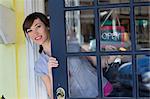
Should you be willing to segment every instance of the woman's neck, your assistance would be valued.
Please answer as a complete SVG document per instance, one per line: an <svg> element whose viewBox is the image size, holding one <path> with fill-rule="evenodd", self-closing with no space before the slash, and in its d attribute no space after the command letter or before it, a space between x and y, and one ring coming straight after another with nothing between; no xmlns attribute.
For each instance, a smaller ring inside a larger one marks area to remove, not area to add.
<svg viewBox="0 0 150 99"><path fill-rule="evenodd" d="M42 44L44 52L49 56L51 56L51 45L50 40L48 40L43 44Z"/></svg>

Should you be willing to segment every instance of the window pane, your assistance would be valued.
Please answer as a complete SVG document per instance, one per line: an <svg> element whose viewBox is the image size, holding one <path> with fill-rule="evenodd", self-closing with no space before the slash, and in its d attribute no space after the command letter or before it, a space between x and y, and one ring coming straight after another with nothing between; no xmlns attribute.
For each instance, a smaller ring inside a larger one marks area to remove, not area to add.
<svg viewBox="0 0 150 99"><path fill-rule="evenodd" d="M136 59L137 61L137 65L136 63L137 67L137 69L138 73L137 71L138 77L138 85L139 89L138 87L139 91L139 96L142 97L150 97L150 56L146 55L137 55Z"/></svg>
<svg viewBox="0 0 150 99"><path fill-rule="evenodd" d="M99 4L108 3L129 3L131 1L129 0L98 0L99 2Z"/></svg>
<svg viewBox="0 0 150 99"><path fill-rule="evenodd" d="M96 59L96 57L94 56L69 56L67 59L68 75L68 82L69 86L68 84L69 90L69 97L76 98L96 98L98 95L98 81L97 74L96 63L91 60L92 57L95 61Z"/></svg>
<svg viewBox="0 0 150 99"><path fill-rule="evenodd" d="M122 51L126 51L131 49L130 34L130 16L129 12L130 12L129 8L114 8L112 9L103 9L99 11L100 23L100 33L101 41L100 39L101 50L106 51L112 51L117 50ZM111 48L107 48L108 45Z"/></svg>
<svg viewBox="0 0 150 99"><path fill-rule="evenodd" d="M80 6L89 6L93 5L93 0L65 0L65 7L69 7Z"/></svg>
<svg viewBox="0 0 150 99"><path fill-rule="evenodd" d="M106 97L130 97L134 96L132 94L133 85L132 72L132 61L131 56L127 55L112 55L110 56L101 56L101 65L103 73L103 78L105 78L103 82L103 95Z"/></svg>
<svg viewBox="0 0 150 99"><path fill-rule="evenodd" d="M96 42L92 43L93 45L89 44L92 42L90 42L94 37L95 39L94 20L94 14L93 10L80 10L82 11L76 10L78 11L68 11L64 14L67 14L65 15L66 19L66 36L67 48L67 52L78 52L82 51L83 52L95 51L96 46Z"/></svg>
<svg viewBox="0 0 150 99"><path fill-rule="evenodd" d="M137 47L135 47L139 50L143 50L147 49L145 50L150 50L150 15L149 10L150 12L150 6L142 6L138 7L135 7L135 23L136 21L135 25L137 37L136 39Z"/></svg>
<svg viewBox="0 0 150 99"><path fill-rule="evenodd" d="M133 0L136 2L146 2L150 1L150 0Z"/></svg>

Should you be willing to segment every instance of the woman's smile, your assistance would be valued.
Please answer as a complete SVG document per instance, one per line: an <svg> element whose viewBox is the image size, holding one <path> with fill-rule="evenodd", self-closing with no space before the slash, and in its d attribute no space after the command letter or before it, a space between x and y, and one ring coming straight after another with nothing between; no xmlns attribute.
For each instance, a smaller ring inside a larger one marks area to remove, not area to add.
<svg viewBox="0 0 150 99"><path fill-rule="evenodd" d="M35 37L35 40L41 40L42 39L42 35L38 35L40 36Z"/></svg>

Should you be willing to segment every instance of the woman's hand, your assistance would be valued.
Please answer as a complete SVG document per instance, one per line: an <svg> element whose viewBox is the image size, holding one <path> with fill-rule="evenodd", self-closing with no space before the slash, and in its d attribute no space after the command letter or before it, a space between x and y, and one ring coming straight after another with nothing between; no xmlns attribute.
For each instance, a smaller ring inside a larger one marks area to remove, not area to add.
<svg viewBox="0 0 150 99"><path fill-rule="evenodd" d="M57 59L53 57L49 57L48 64L48 68L49 70L53 68L54 67L58 67L59 64L58 63Z"/></svg>
<svg viewBox="0 0 150 99"><path fill-rule="evenodd" d="M53 96L53 81L52 68L54 67L58 67L59 64L58 63L57 59L53 57L49 57L48 64L48 74L49 80L45 81L46 89L47 87L47 92L50 98L50 99L54 99Z"/></svg>
<svg viewBox="0 0 150 99"><path fill-rule="evenodd" d="M116 47L112 45L106 45L105 47L105 51L117 51L117 47Z"/></svg>

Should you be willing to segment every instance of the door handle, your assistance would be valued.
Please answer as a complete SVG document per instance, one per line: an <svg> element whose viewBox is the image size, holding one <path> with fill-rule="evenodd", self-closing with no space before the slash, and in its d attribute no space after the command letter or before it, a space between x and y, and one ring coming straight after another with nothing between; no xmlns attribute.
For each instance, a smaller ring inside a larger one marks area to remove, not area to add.
<svg viewBox="0 0 150 99"><path fill-rule="evenodd" d="M57 88L56 93L57 99L65 99L65 91L62 87L58 87L60 88Z"/></svg>

